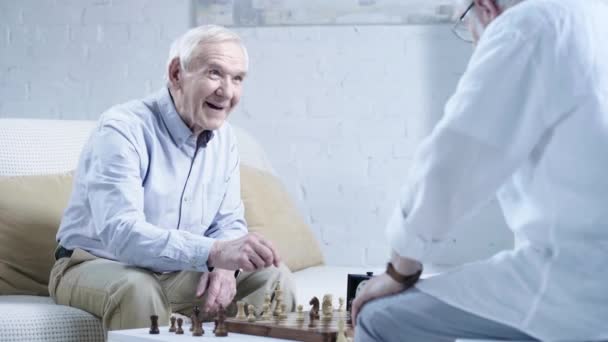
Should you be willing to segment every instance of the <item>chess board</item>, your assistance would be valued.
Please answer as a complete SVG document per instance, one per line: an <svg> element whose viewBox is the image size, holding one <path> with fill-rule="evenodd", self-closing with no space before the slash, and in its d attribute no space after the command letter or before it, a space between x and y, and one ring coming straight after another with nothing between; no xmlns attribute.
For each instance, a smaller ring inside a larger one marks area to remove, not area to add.
<svg viewBox="0 0 608 342"><path fill-rule="evenodd" d="M342 317L346 324L346 337L353 337L353 331L352 326L347 319L347 312L333 311L332 319L324 322L323 318L314 321L314 325L309 328L309 313L304 311L304 320L298 323L297 319L298 313L292 312L287 314L287 318L283 319L273 318L269 320L265 320L259 319L254 322L249 322L245 320L238 320L235 318L227 318L225 323L229 332L251 335L295 340L309 342L335 342L338 329L338 320Z"/></svg>

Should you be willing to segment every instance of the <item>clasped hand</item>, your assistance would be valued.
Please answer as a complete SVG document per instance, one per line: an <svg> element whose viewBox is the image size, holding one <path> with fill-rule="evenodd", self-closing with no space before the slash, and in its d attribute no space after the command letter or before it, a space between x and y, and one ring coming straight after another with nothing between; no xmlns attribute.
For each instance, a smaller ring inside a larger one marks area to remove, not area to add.
<svg viewBox="0 0 608 342"><path fill-rule="evenodd" d="M207 296L203 310L206 312L215 312L220 306L227 307L232 301L236 293L236 280L234 276L234 270L241 269L245 271L256 271L273 265L278 267L280 259L276 250L272 243L256 233L250 233L240 238L225 241L221 240L217 240L213 245L209 254L208 262L208 266L214 268L213 271L202 274L197 287L196 296L201 298L205 293Z"/></svg>

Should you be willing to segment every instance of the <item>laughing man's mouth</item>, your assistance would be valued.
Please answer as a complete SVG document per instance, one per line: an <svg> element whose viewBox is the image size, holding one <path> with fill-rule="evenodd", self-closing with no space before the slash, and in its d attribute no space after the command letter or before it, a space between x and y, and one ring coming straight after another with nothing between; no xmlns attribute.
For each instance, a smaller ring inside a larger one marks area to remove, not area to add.
<svg viewBox="0 0 608 342"><path fill-rule="evenodd" d="M218 110L222 110L225 108L217 106L209 102L205 102L207 105L208 106L213 109Z"/></svg>

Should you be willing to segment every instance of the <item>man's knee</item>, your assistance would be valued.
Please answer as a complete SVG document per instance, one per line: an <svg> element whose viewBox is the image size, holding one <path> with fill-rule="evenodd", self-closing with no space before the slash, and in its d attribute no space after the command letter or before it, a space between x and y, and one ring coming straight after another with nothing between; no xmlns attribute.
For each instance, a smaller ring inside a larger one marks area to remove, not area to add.
<svg viewBox="0 0 608 342"><path fill-rule="evenodd" d="M285 264L281 263L278 267L270 267L254 272L249 273L244 273L239 281L237 289L237 297L243 299L249 303L261 307L266 293L272 294L275 290L278 283L282 291L282 301L287 311L293 311L295 308L295 283L292 273Z"/></svg>
<svg viewBox="0 0 608 342"><path fill-rule="evenodd" d="M357 317L356 325L355 338L356 341L364 342L369 341L377 341L381 340L379 335L376 329L378 326L376 320L384 311L381 304L379 300L375 300L367 303L363 306Z"/></svg>
<svg viewBox="0 0 608 342"><path fill-rule="evenodd" d="M110 330L119 329L142 327L149 325L149 317L156 314L159 318L159 322L164 322L168 321L170 314L170 305L166 295L160 283L155 277L144 270L140 269L134 269L131 271L123 274L121 278L114 282L109 292L108 302L106 307L107 311L104 316L107 325Z"/></svg>

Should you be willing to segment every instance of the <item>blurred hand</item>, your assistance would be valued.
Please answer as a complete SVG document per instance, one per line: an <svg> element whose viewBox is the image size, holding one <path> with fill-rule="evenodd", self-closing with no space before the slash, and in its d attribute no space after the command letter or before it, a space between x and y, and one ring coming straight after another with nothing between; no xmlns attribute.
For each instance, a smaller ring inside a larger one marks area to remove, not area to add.
<svg viewBox="0 0 608 342"><path fill-rule="evenodd" d="M353 328L356 324L356 320L359 313L363 306L368 302L375 299L395 294L403 291L412 286L395 281L392 277L385 273L374 277L372 277L366 284L354 300L351 306L351 315ZM391 262L398 273L405 275L415 274L422 269L422 264L416 260L402 257L393 250L391 257Z"/></svg>
<svg viewBox="0 0 608 342"><path fill-rule="evenodd" d="M203 309L204 312L216 312L220 304L225 308L231 303L236 293L236 280L234 276L234 271L216 268L211 272L203 273L199 281L196 292L196 296L200 298L206 293L207 297Z"/></svg>
<svg viewBox="0 0 608 342"><path fill-rule="evenodd" d="M256 233L250 233L240 238L226 241L218 240L214 243L209 254L208 262L208 266L232 270L241 269L245 271L256 271L272 265L279 267L280 259L276 250L272 243Z"/></svg>
<svg viewBox="0 0 608 342"><path fill-rule="evenodd" d="M372 300L386 296L398 293L406 289L404 285L394 280L385 273L372 277L366 284L361 291L353 301L351 307L351 315L353 328L356 325L356 319L363 305Z"/></svg>

